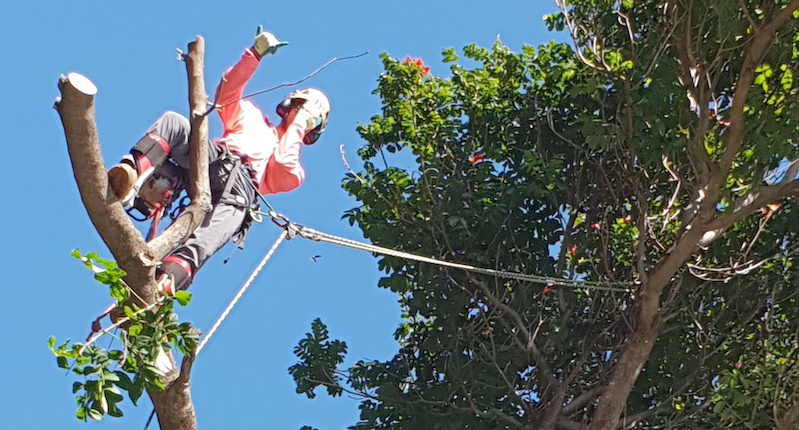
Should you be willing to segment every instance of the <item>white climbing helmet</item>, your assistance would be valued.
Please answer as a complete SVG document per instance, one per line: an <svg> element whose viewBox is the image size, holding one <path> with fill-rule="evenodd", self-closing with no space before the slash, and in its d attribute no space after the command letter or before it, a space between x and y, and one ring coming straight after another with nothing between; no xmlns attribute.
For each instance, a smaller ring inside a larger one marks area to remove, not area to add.
<svg viewBox="0 0 799 430"><path fill-rule="evenodd" d="M303 108L312 114L317 119L317 123L316 127L307 133L304 139L304 144L311 145L316 141L325 129L330 112L330 103L326 95L320 90L313 88L309 88L291 92L276 108L276 112L281 118L285 118L292 106L297 104L299 100L305 100L302 104Z"/></svg>

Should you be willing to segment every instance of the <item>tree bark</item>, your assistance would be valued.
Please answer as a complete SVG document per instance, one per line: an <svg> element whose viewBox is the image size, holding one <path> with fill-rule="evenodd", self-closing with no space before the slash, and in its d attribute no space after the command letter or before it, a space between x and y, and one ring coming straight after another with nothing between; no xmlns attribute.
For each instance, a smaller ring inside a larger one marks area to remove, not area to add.
<svg viewBox="0 0 799 430"><path fill-rule="evenodd" d="M203 73L204 39L198 36L189 46L189 53L184 58L187 68L191 117L190 151L191 161L189 193L192 203L177 220L160 235L148 244L132 223L124 209L108 186L107 175L101 152L94 111L94 98L98 89L89 79L74 73L61 77L58 86L62 96L56 100L55 107L61 118L74 174L80 195L91 221L121 269L127 273L126 282L143 301L149 304L156 300L156 291L152 282L155 269L160 260L185 241L200 224L211 208L207 152L208 128L205 114L207 97L205 90ZM197 426L194 408L191 398L190 375L193 357L184 357L180 372L174 371L164 377L162 381L166 388L163 392L149 394L155 407L161 430L195 430Z"/></svg>

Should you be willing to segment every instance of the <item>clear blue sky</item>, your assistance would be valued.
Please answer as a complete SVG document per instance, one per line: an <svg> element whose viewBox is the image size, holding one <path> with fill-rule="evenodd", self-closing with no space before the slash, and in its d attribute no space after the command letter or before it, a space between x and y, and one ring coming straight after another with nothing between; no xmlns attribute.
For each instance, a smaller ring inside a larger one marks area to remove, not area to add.
<svg viewBox="0 0 799 430"><path fill-rule="evenodd" d="M379 53L422 58L434 74L447 74L448 68L440 63L442 49L475 43L488 48L497 38L518 52L523 44L538 45L558 36L547 32L541 18L555 9L551 1L417 1L387 2L360 0L341 2L301 1L285 2L54 1L5 1L0 19L0 117L6 152L0 157L2 224L0 331L3 395L0 404L0 429L142 429L152 406L143 398L138 409L125 402L125 418L83 423L74 419L73 377L58 369L46 343L48 338L83 340L88 333L90 322L111 302L105 287L95 283L88 272L68 255L75 247L110 257L81 204L68 159L62 127L53 107L59 75L79 71L98 85L96 117L105 160L111 166L164 110L188 111L185 66L175 59L175 52L200 34L206 39L206 89L211 94L222 72L236 61L260 24L291 44L265 61L248 87L249 92L300 79L332 58L370 52L363 58L337 63L305 84L323 89L332 101L330 126L317 144L302 153L308 180L298 191L270 198L272 205L298 223L340 236L361 240L360 231L341 219L343 212L357 204L339 187L346 171L338 153L342 144L353 169L360 169L355 153L362 143L355 130L358 122L366 123L381 107L373 92L381 69ZM358 421L357 400L322 395L311 401L296 393L287 368L296 361L292 350L318 316L328 325L332 336L348 342L348 361L391 358L397 348L392 336L401 315L394 295L375 286L381 275L372 255L297 239L284 244L239 305L197 359L193 373L193 393L200 429L297 429L306 424L325 430L343 429ZM269 222L253 227L245 250L236 252L229 264L222 263L232 248L223 249L196 277L192 306L180 310L180 317L207 331L280 232ZM273 117L273 107L289 89L259 96L254 101ZM211 137L219 136L219 120L211 120Z"/></svg>

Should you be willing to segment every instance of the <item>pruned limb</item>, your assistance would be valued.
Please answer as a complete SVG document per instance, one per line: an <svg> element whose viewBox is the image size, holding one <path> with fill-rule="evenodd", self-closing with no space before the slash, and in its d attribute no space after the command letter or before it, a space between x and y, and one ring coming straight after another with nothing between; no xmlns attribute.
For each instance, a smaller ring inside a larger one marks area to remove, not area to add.
<svg viewBox="0 0 799 430"><path fill-rule="evenodd" d="M154 298L154 292L146 286L152 265L147 246L139 232L132 223L124 209L108 186L106 170L101 153L99 139L95 121L94 100L97 89L87 77L74 73L60 77L58 86L62 96L56 101L55 107L61 118L73 171L80 195L92 223L120 267L128 273L127 283L132 286L136 293L150 304Z"/></svg>
<svg viewBox="0 0 799 430"><path fill-rule="evenodd" d="M207 118L202 114L207 98L204 82L203 64L204 52L204 39L198 35L194 42L188 45L188 54L184 57L188 78L189 101L191 116L190 120L191 128L189 139L190 169L189 174L189 193L192 203L170 227L150 243L150 252L160 260L167 255L181 243L185 241L201 223L211 208L211 201L209 181L208 129ZM190 374L193 361L192 357L184 357L179 375L174 379L174 375L166 375L171 383L165 384L166 388L162 393L153 392L149 393L155 407L160 427L164 429L191 430L196 429L196 417L191 396Z"/></svg>

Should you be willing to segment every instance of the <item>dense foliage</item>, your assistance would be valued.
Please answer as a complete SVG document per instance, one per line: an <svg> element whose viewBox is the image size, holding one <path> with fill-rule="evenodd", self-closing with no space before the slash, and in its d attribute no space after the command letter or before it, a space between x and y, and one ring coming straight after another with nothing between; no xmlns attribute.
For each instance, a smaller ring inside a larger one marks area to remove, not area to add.
<svg viewBox="0 0 799 430"><path fill-rule="evenodd" d="M515 281L385 257L377 263L386 273L379 286L397 293L405 318L395 335L402 347L390 361L359 362L345 372L335 368L343 359L344 347L331 350L325 326L315 321L321 354L309 354L316 335L304 342L301 366L315 369L316 380L294 373L304 394L321 385L362 395L361 420L353 429L478 429L753 428L794 429L799 416L796 230L797 121L799 116L793 71L799 62L798 1L757 2L560 0L561 13L545 18L549 27L569 29L575 45L551 44L514 53L498 42L489 49L467 45L462 60L452 48L443 52L444 62L451 64L448 76L430 76L421 61L399 61L385 54L376 93L383 100L383 111L358 129L366 143L360 151L364 169L345 178L344 188L361 203L345 215L374 243L412 253L494 269L543 275L577 281L573 288Z"/></svg>

